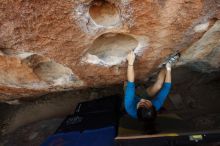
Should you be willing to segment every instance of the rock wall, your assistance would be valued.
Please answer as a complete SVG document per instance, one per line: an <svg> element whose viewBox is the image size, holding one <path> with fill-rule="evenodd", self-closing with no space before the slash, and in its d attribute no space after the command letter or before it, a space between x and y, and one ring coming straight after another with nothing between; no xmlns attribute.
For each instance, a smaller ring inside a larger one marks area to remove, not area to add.
<svg viewBox="0 0 220 146"><path fill-rule="evenodd" d="M34 96L56 91L95 87L107 86L120 83L126 79L126 66L125 59L127 54L130 50L134 50L138 57L135 63L135 69L137 80L146 80L172 53L181 52L182 56L178 65L187 65L194 69L205 72L210 72L219 69L220 55L220 1L216 0L59 0L61 1L49 0L45 1L41 0L36 1L16 0L2 0L0 3L0 101L11 100L28 96Z"/></svg>

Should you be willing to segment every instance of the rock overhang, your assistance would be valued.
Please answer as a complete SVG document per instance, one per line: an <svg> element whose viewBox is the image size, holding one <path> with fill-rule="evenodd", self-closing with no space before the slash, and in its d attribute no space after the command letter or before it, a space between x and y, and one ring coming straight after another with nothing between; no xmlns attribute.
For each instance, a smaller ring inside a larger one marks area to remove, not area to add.
<svg viewBox="0 0 220 146"><path fill-rule="evenodd" d="M130 50L134 50L137 55L136 69L137 79L141 80L145 79L158 68L169 55L178 52L182 52L182 57L179 65L183 64L187 64L193 68L199 67L203 71L218 70L219 66L219 42L218 27L219 25L218 16L220 12L218 2L214 1L184 1L180 2L175 0L162 2L158 1L122 0L118 1L112 0L100 1L102 0L83 0L81 1L61 1L57 2L49 1L40 1L36 2L26 1L13 2L3 1L0 4L4 9L1 9L0 42L1 72L1 87L2 99L11 99L6 97L20 97L57 91L91 87L98 87L104 85L118 84L126 78L126 65L125 63L126 55Z"/></svg>

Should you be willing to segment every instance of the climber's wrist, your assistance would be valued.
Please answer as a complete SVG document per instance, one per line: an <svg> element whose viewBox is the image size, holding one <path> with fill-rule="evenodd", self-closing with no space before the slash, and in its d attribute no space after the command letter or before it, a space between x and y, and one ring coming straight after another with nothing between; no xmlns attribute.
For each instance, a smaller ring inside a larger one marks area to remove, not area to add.
<svg viewBox="0 0 220 146"><path fill-rule="evenodd" d="M133 66L133 63L132 62L128 62L128 66Z"/></svg>

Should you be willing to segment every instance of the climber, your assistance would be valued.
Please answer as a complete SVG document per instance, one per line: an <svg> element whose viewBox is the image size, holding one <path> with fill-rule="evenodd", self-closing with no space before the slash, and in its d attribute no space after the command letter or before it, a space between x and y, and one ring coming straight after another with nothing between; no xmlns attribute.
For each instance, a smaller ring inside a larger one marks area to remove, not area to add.
<svg viewBox="0 0 220 146"><path fill-rule="evenodd" d="M141 121L147 122L151 122L155 120L157 115L157 111L162 107L164 102L166 98L169 93L171 86L171 64L175 63L175 61L179 58L180 54L179 53L171 57L160 71L157 78L155 83L151 86L146 89L147 95L147 97L143 98L141 98L135 95L135 87L134 80L135 82L134 67L135 55L133 51L128 54L127 58L128 64L127 73L127 77L128 81L126 85L125 91L125 95L124 104L126 112L133 118L138 119Z"/></svg>

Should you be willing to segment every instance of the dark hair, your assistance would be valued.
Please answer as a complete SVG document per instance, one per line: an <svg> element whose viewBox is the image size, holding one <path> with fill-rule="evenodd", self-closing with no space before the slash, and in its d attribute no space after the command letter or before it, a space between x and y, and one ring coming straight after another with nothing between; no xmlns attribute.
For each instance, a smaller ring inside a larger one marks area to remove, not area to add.
<svg viewBox="0 0 220 146"><path fill-rule="evenodd" d="M145 107L139 107L137 110L137 116L140 121L149 122L154 121L156 119L157 113L157 112L154 106L153 106L149 108Z"/></svg>

